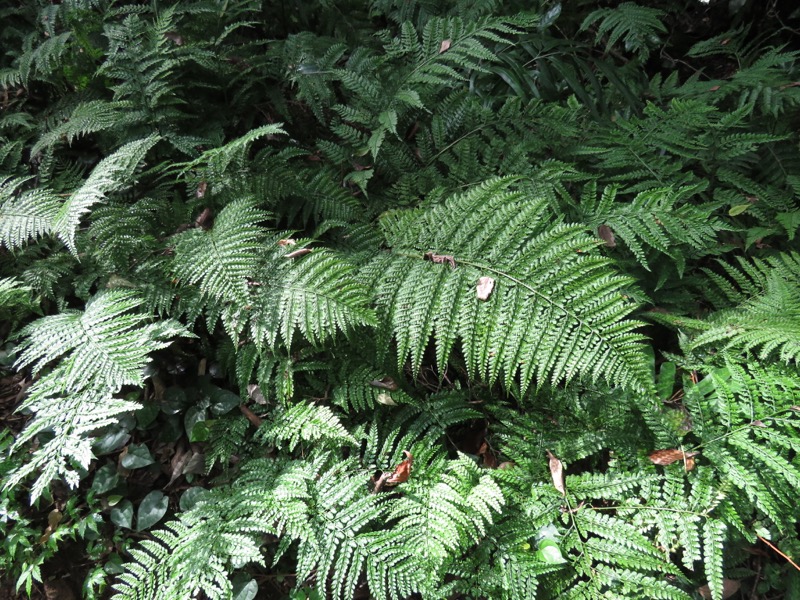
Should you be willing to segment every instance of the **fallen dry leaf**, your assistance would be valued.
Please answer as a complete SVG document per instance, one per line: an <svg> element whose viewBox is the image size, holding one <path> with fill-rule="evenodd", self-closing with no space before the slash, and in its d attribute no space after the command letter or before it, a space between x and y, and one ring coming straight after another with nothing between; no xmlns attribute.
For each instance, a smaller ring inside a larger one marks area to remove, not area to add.
<svg viewBox="0 0 800 600"><path fill-rule="evenodd" d="M484 439L477 454L483 458L483 466L489 468L493 469L498 467L498 462L497 458L492 450L487 443Z"/></svg>
<svg viewBox="0 0 800 600"><path fill-rule="evenodd" d="M478 300L487 301L494 288L495 280L490 277L486 276L479 278L476 290Z"/></svg>
<svg viewBox="0 0 800 600"><path fill-rule="evenodd" d="M566 494L564 483L563 463L548 450L547 449L547 453L549 460L549 467L554 486L564 497Z"/></svg>
<svg viewBox="0 0 800 600"><path fill-rule="evenodd" d="M739 591L741 584L739 580L725 579L723 581L722 598L725 599L731 597ZM712 597L710 589L708 585L705 585L698 588L698 593L704 598L710 600Z"/></svg>
<svg viewBox="0 0 800 600"><path fill-rule="evenodd" d="M615 235L612 229L607 225L603 224L598 227L597 233L600 238L604 240L606 247L612 248L616 247Z"/></svg>
<svg viewBox="0 0 800 600"><path fill-rule="evenodd" d="M200 228L207 224L212 215L212 210L209 208L204 208L200 215L196 218L194 226Z"/></svg>
<svg viewBox="0 0 800 600"><path fill-rule="evenodd" d="M282 239L277 242L278 246L284 247L288 246L292 246L296 245L296 241L295 240L290 238L285 238L287 239Z"/></svg>
<svg viewBox="0 0 800 600"><path fill-rule="evenodd" d="M251 410L244 404L240 404L239 408L243 415L256 427L260 427L262 423L262 419Z"/></svg>
<svg viewBox="0 0 800 600"><path fill-rule="evenodd" d="M399 389L399 385L389 376L386 376L379 380L371 380L370 385L374 387L390 391L395 391Z"/></svg>
<svg viewBox="0 0 800 600"><path fill-rule="evenodd" d="M170 479L163 489L166 489L173 485L178 478L184 473L184 469L191 459L193 455L191 448L187 447L183 441L175 447L175 452L170 461Z"/></svg>
<svg viewBox="0 0 800 600"><path fill-rule="evenodd" d="M448 263L454 269L456 265L455 264L454 256L450 255L440 255L433 252L428 252L424 254L424 258L433 262L437 264L443 264Z"/></svg>
<svg viewBox="0 0 800 600"><path fill-rule="evenodd" d="M267 401L264 395L257 384L249 384L247 388L248 392L248 397L252 400L258 404L262 405L266 405Z"/></svg>
<svg viewBox="0 0 800 600"><path fill-rule="evenodd" d="M413 459L412 455L409 451L403 450L406 459L396 466L395 470L392 473L384 472L375 483L372 493L379 493L384 486L392 487L407 481L410 475Z"/></svg>
<svg viewBox="0 0 800 600"><path fill-rule="evenodd" d="M184 41L181 35L176 32L168 31L163 34L165 39L172 41L176 46L183 46Z"/></svg>
<svg viewBox="0 0 800 600"><path fill-rule="evenodd" d="M208 185L207 181L201 181L198 185L196 191L196 198L201 199L205 197L207 191Z"/></svg>
<svg viewBox="0 0 800 600"><path fill-rule="evenodd" d="M669 465L675 462L692 459L697 456L698 452L685 452L679 449L665 449L655 451L648 455L649 459L655 464L663 466Z"/></svg>
<svg viewBox="0 0 800 600"><path fill-rule="evenodd" d="M404 450L403 453L406 457L395 469L393 473L385 480L385 485L390 486L399 485L397 484L406 482L409 478L413 462L413 455L408 451Z"/></svg>
<svg viewBox="0 0 800 600"><path fill-rule="evenodd" d="M300 249L290 252L284 255L285 258L294 258L302 256L311 253L312 250L308 248L300 248Z"/></svg>
<svg viewBox="0 0 800 600"><path fill-rule="evenodd" d="M376 401L382 405L391 406L396 406L396 404L389 393L383 392L377 395Z"/></svg>
<svg viewBox="0 0 800 600"><path fill-rule="evenodd" d="M63 514L58 509L52 509L48 515L48 525L39 540L39 543L42 544L48 541L52 534L57 528L63 518Z"/></svg>
<svg viewBox="0 0 800 600"><path fill-rule="evenodd" d="M451 44L451 40L450 39L446 39L441 42L439 53L441 53L440 54L445 52L450 48Z"/></svg>

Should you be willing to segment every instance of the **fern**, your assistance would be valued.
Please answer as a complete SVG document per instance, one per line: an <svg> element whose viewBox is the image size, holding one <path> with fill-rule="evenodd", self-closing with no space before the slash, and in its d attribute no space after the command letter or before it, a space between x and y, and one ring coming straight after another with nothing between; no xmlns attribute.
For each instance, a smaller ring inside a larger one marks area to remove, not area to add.
<svg viewBox="0 0 800 600"><path fill-rule="evenodd" d="M351 274L353 270L347 263L324 251L314 252L312 256L296 259L291 253L303 252L302 247L289 242L288 233L272 235L268 242L266 229L256 224L267 217L266 213L255 208L246 200L239 200L226 207L217 218L213 229L208 232L197 229L180 234L176 242L176 273L187 284L199 283L204 293L223 303L230 303L222 314L226 326L235 338L249 321L251 335L259 347L275 345L280 337L290 347L296 328L311 342L322 340L338 331L373 322L372 312L366 306L367 296Z"/></svg>
<svg viewBox="0 0 800 600"><path fill-rule="evenodd" d="M750 262L740 259L737 266L727 263L720 264L724 274L706 270L711 285L707 292L710 299L721 308L704 320L689 319L667 314L653 314L653 318L696 333L688 347L692 350L707 349L717 347L725 351L758 352L762 360L776 353L780 360L786 362L797 362L800 334L798 327L798 308L800 300L797 295L798 274L800 270L797 254L791 253L772 256L765 260Z"/></svg>
<svg viewBox="0 0 800 600"><path fill-rule="evenodd" d="M68 119L43 135L31 149L31 154L35 155L48 148L62 141L62 140L71 145L73 141L86 135L114 128L119 125L118 120L122 111L127 105L122 102L108 102L100 100L94 100L79 104L74 109Z"/></svg>
<svg viewBox="0 0 800 600"><path fill-rule="evenodd" d="M605 188L599 200L595 200L595 185L589 185L582 198L581 208L584 212L586 224L599 230L605 226L606 246L615 247L617 235L628 247L644 268L650 269L644 244L674 259L679 273L683 271L686 261L682 246L698 254L710 253L720 232L730 228L713 214L714 206L680 204L681 199L700 192L699 188L690 188L682 190L656 189L641 192L629 203L614 203L618 191L616 187Z"/></svg>
<svg viewBox="0 0 800 600"><path fill-rule="evenodd" d="M0 271L0 364L6 384L0 403L22 413L7 420L16 440L0 491L1 571L31 588L37 575L61 579L61 559L39 566L66 547L89 568L83 591L88 598L229 598L258 596L411 598L691 598L700 594L721 600L728 580L742 580L769 595L792 594L783 563L750 548L762 538L794 557L800 487L798 387L798 135L788 118L800 98L788 10L779 6L742 28L740 14L707 21L699 4L680 14L652 3L515 8L492 1L380 0L370 3L306 2L267 12L260 2L118 4L107 0L63 0L0 8ZM124 527L138 507L137 526L172 506L166 522L139 540ZM138 471L112 469L145 449L156 463ZM672 34L692 19L691 37ZM20 506L23 490L37 506ZM73 489L67 503L59 479Z"/></svg>
<svg viewBox="0 0 800 600"><path fill-rule="evenodd" d="M309 404L298 404L275 415L263 426L259 430L257 435L260 440L271 443L279 447L285 444L289 451L294 451L300 442L317 442L322 439L329 443L334 441L356 446L356 441L350 433L345 429L337 416L328 407Z"/></svg>
<svg viewBox="0 0 800 600"><path fill-rule="evenodd" d="M24 406L38 415L17 439L16 449L42 432L52 429L57 435L34 454L33 459L8 479L6 486L14 485L32 473L41 471L30 494L35 500L56 475L64 476L72 487L78 484L78 474L70 468L68 460L85 469L91 460L90 441L86 435L104 425L115 422L115 415L138 408L135 403L112 397L123 385L143 385L143 369L151 352L168 345L167 339L179 335L187 335L186 330L175 321L164 321L143 326L149 315L133 312L143 302L131 292L111 291L93 298L84 312L75 311L41 318L19 332L25 338L19 347L18 368L29 366L38 374L52 361L60 359L58 365L33 385Z"/></svg>
<svg viewBox="0 0 800 600"><path fill-rule="evenodd" d="M599 22L596 34L596 43L607 35L606 52L620 40L624 41L626 49L635 52L642 60L646 60L649 55L651 47L659 42L658 34L666 33L666 29L660 20L664 15L663 11L656 9L640 6L632 2L625 2L614 8L598 9L587 15L582 24L580 29L586 29Z"/></svg>
<svg viewBox="0 0 800 600"><path fill-rule="evenodd" d="M633 308L621 298L627 280L609 271L604 260L592 255L593 240L576 227L557 225L545 231L540 227L546 220L543 201L509 189L514 180L494 180L425 213L396 214L384 220L392 253L378 259L370 268L375 275L381 317L397 338L399 360L409 357L417 370L430 337L435 335L438 364L443 369L457 338L461 338L470 372L485 375L491 383L503 370L507 386L519 372L524 390L534 377L540 382L567 380L579 375L594 381L602 376L611 382L643 390L647 389L635 321L623 321ZM486 302L475 297L479 277L492 277L496 287ZM425 262L425 254L448 257L453 265Z"/></svg>
<svg viewBox="0 0 800 600"><path fill-rule="evenodd" d="M81 187L73 193L60 208L54 219L53 229L74 255L77 251L75 244L75 233L82 216L89 212L93 205L103 200L106 195L130 184L129 179L146 154L158 141L157 137L152 136L125 145L99 163Z"/></svg>
<svg viewBox="0 0 800 600"><path fill-rule="evenodd" d="M0 243L11 250L21 247L31 238L35 239L49 233L52 229L59 207L58 198L47 190L29 190L16 195L16 191L25 184L25 179L15 179L9 178L0 183L0 198L3 202L0 206Z"/></svg>
<svg viewBox="0 0 800 600"><path fill-rule="evenodd" d="M67 246L72 253L76 256L75 233L82 217L90 211L92 206L101 201L109 194L131 184L128 180L149 149L154 146L159 138L151 137L125 145L99 163L82 185L64 203L59 203L53 194L44 189L22 194L17 200L10 199L13 189L21 185L21 181L4 181L2 192L7 197L2 206L3 225L0 231L0 241L10 248L21 246L31 237L37 237L46 233L55 233Z"/></svg>

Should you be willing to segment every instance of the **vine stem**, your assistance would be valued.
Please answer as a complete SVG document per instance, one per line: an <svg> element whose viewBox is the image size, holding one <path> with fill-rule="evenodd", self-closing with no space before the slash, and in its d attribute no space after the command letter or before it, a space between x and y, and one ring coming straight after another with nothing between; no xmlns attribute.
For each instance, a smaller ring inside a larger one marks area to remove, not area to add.
<svg viewBox="0 0 800 600"><path fill-rule="evenodd" d="M757 536L759 540L760 540L777 553L789 562L796 570L800 571L800 566L796 563L787 555L780 550L774 545L772 543L761 536Z"/></svg>
<svg viewBox="0 0 800 600"><path fill-rule="evenodd" d="M756 420L706 441L691 448L690 451L694 451L732 436L742 431L749 430L756 426ZM758 421L762 422L775 419L780 415L787 412L796 412L797 408L792 407L788 408L782 409L760 419Z"/></svg>

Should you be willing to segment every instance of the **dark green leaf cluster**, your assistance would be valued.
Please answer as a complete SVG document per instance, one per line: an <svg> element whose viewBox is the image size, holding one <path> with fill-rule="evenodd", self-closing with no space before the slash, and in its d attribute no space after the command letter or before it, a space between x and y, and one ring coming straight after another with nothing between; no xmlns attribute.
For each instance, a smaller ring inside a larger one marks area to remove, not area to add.
<svg viewBox="0 0 800 600"><path fill-rule="evenodd" d="M19 400L11 438L2 434L2 532L29 528L19 497L64 507L65 490L96 511L93 532L114 531L95 553L85 589L89 598L245 598L312 593L331 598L695 598L699 589L720 600L730 579L756 598L763 565L751 546L764 539L797 559L800 357L800 170L797 50L785 36L790 27L773 15L751 26L712 5L688 2L688 16L660 1L589 4L442 1L240 2L117 3L112 0L39 0L0 10L0 369ZM139 491L171 509L161 528L128 536ZM20 537L0 562L29 593L45 555L15 559ZM798 594L800 578L770 562L776 593ZM689 37L677 34L690 17L703 24Z"/></svg>

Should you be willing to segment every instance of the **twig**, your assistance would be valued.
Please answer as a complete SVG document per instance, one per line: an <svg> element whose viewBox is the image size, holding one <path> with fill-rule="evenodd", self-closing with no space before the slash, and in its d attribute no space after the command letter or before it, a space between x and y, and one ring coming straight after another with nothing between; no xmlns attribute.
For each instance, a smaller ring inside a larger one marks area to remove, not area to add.
<svg viewBox="0 0 800 600"><path fill-rule="evenodd" d="M758 538L790 563L796 570L800 571L800 566L796 563L788 556L780 550L774 545L770 542L761 536L757 536Z"/></svg>
<svg viewBox="0 0 800 600"><path fill-rule="evenodd" d="M251 423L257 427L260 427L262 423L262 419L258 416L246 406L240 403L239 408L242 413Z"/></svg>

